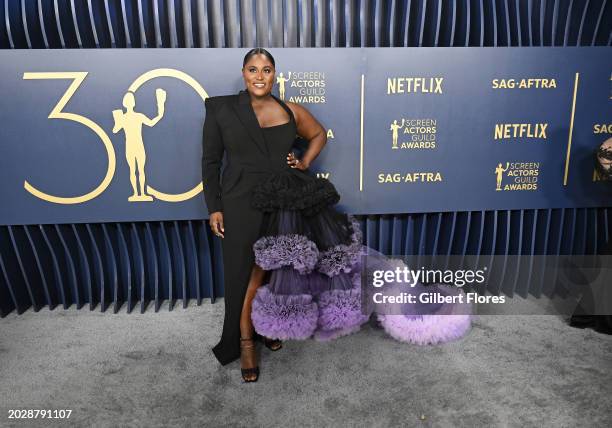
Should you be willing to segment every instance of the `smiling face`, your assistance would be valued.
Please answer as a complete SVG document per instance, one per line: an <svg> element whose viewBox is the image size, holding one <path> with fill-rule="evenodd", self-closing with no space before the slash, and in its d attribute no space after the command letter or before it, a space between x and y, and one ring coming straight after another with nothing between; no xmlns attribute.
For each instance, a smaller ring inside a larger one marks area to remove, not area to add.
<svg viewBox="0 0 612 428"><path fill-rule="evenodd" d="M275 70L273 65L263 54L258 54L252 56L245 65L242 70L245 86L249 93L255 96L264 96L268 94L272 91L274 80Z"/></svg>

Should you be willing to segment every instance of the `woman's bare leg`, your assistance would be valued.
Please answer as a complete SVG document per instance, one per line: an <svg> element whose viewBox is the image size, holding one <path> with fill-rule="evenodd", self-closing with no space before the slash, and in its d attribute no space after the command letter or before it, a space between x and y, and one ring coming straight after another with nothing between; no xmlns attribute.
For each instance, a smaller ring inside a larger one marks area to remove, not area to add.
<svg viewBox="0 0 612 428"><path fill-rule="evenodd" d="M257 290L262 284L266 272L258 266L254 265L251 272L243 304L240 321L240 328L241 338L254 338L254 330L251 318L251 312L252 302ZM256 352L241 352L241 367L246 369L254 367L258 365ZM254 341L248 341L247 344L254 344ZM256 375L251 375L251 379L255 379Z"/></svg>
<svg viewBox="0 0 612 428"><path fill-rule="evenodd" d="M253 325L251 319L251 312L252 302L257 290L262 284L266 272L255 264L252 269L244 300L241 315L240 324L241 338L249 337L253 336Z"/></svg>

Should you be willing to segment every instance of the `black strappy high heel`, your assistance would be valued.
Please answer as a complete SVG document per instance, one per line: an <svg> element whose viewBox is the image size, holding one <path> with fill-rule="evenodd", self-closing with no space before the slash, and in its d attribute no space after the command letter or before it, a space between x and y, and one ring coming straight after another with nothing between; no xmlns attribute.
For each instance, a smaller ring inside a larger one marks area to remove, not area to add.
<svg viewBox="0 0 612 428"><path fill-rule="evenodd" d="M242 377L245 382L255 382L258 380L259 372L259 365L251 368L241 368L241 373ZM255 353L256 347L253 337L249 338L240 338L240 342L241 354L244 350L248 350ZM246 341L250 341L252 343L248 344L242 343ZM254 375L252 374L256 375L252 380L249 375Z"/></svg>
<svg viewBox="0 0 612 428"><path fill-rule="evenodd" d="M277 351L281 349L282 347L282 341L278 339L270 339L266 337L262 336L264 345L269 349L272 351Z"/></svg>

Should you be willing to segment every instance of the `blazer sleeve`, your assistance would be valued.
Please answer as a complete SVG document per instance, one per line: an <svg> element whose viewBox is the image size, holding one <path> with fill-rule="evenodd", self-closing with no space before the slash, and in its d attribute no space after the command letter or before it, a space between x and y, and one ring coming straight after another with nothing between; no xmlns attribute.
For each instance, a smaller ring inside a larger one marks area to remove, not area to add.
<svg viewBox="0 0 612 428"><path fill-rule="evenodd" d="M205 99L206 114L203 129L202 179L204 191L205 200L209 214L222 210L221 192L220 185L220 170L222 159L224 152L224 146L222 138L215 114L214 105L210 98Z"/></svg>

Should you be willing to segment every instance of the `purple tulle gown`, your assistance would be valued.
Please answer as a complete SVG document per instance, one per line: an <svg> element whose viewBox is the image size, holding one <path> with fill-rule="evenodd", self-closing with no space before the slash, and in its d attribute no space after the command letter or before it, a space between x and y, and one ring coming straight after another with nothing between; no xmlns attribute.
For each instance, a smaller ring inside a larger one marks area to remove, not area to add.
<svg viewBox="0 0 612 428"><path fill-rule="evenodd" d="M251 200L252 205L265 213L260 237L253 246L256 264L270 273L268 281L258 289L253 301L251 318L256 332L266 337L284 340L313 338L320 341L325 341L356 332L373 315L361 309L361 256L376 257L378 267L394 268L402 261L389 259L362 244L362 233L358 223L352 216L338 212L334 207L341 197L328 179L314 177L309 173L277 164L276 171L256 186ZM419 344L433 344L460 338L470 329L470 315L459 311L452 305L409 306L401 315L374 314L389 335L397 340ZM294 118L287 124L262 129L272 157L284 160L287 146L291 147L295 133ZM418 286L414 291L431 291L430 287Z"/></svg>

